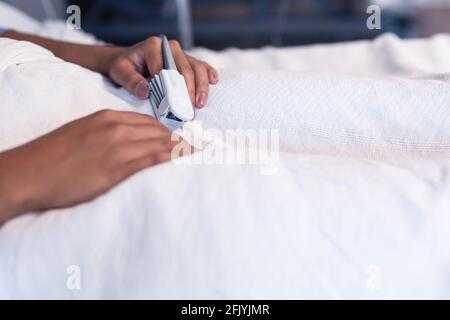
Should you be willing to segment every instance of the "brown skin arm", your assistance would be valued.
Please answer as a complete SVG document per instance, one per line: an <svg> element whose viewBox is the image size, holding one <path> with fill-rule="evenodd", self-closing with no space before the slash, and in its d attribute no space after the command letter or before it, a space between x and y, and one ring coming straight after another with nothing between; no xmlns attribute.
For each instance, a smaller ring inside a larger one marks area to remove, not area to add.
<svg viewBox="0 0 450 320"><path fill-rule="evenodd" d="M83 45L53 40L28 34L11 31L7 31L2 35L5 37L17 40L32 42L45 48L52 52L56 56L66 61L80 65L86 68L105 75L108 75L110 65L112 64L112 60L116 56L123 52L126 48L90 45Z"/></svg>
<svg viewBox="0 0 450 320"><path fill-rule="evenodd" d="M32 42L46 48L58 57L66 61L74 63L109 77L118 84L122 86L141 99L147 99L149 94L146 77L149 75L153 76L161 71L163 64L161 49L161 41L159 37L151 37L129 48L94 45L84 45L58 41L32 35L12 31L8 31L2 35L12 39ZM205 62L200 61L184 53L181 47L177 41L171 40L170 43L178 69L184 77L194 106L204 107L208 97L209 85L218 83L218 74L216 70Z"/></svg>

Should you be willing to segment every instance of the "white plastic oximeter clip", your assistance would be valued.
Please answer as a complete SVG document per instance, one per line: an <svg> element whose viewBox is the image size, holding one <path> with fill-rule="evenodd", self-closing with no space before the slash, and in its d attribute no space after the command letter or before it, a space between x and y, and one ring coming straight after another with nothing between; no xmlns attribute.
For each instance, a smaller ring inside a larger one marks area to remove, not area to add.
<svg viewBox="0 0 450 320"><path fill-rule="evenodd" d="M167 37L161 34L162 44L162 49L164 65L164 69L157 75L149 81L150 101L156 118L167 127L172 130L179 128L185 123L194 119L194 111L185 81L184 77L178 72L169 44Z"/></svg>

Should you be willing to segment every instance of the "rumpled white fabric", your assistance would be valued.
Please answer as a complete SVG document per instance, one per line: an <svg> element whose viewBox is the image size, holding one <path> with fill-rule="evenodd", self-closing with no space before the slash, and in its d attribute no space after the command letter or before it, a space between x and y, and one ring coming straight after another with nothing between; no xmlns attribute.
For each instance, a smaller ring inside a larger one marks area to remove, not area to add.
<svg viewBox="0 0 450 320"><path fill-rule="evenodd" d="M198 113L191 129L198 134L198 129L258 128L279 130L281 154L275 174L263 175L258 165L196 165L168 163L143 171L94 201L76 207L23 216L0 228L0 298L244 298L450 298L450 253L448 249L450 225L449 131L450 118L448 73L450 64L444 60L444 52L450 52L450 37L445 35L426 40L402 41L389 35L374 41L312 47L217 53L195 49L192 54L205 58L222 69L220 84L212 88L208 107ZM24 143L69 121L104 108L150 112L149 103L139 101L95 73L52 57L48 51L28 43L0 39L0 151ZM72 290L73 266L80 269L81 290ZM282 67L291 71L266 71ZM374 48L383 56L375 57Z"/></svg>

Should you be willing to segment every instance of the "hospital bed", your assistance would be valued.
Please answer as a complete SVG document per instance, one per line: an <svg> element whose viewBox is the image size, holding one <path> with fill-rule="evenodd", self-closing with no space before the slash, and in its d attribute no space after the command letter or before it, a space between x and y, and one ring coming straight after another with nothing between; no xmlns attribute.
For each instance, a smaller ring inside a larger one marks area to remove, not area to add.
<svg viewBox="0 0 450 320"><path fill-rule="evenodd" d="M249 50L229 49L219 53L196 47L190 53L220 68L221 84L212 88L208 107L197 113L196 119L186 131L194 134L210 132L209 143L220 143L227 128L275 132L274 156L267 162L232 164L188 158L183 162L170 162L141 172L98 199L75 207L23 215L0 227L0 298L33 298L96 299L100 298L251 299L450 298L450 251L450 129L450 35L439 35L428 39L403 41L388 33L372 41L290 48ZM149 102L139 101L101 76L53 57L48 51L28 43L0 39L0 151L15 147L72 120L104 108L150 113ZM8 26L3 13L14 18L16 29L62 39L95 44L96 38L81 32L66 29L63 23L35 21L0 4L0 24Z"/></svg>

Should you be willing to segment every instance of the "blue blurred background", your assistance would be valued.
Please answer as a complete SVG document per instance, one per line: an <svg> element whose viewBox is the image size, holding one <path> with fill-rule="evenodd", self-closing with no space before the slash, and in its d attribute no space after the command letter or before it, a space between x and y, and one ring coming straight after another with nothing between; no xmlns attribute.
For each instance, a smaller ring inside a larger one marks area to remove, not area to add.
<svg viewBox="0 0 450 320"><path fill-rule="evenodd" d="M82 28L108 42L124 45L133 44L149 36L164 33L181 41L185 47L202 46L214 49L221 49L231 46L245 48L269 45L280 46L374 38L382 32L391 31L402 37L426 36L439 32L450 32L450 0L249 0L245 1L227 0L38 0L4 0L18 6L28 13L41 19L52 18L62 18L66 16L65 9L70 4L78 4L82 9ZM369 15L365 12L370 4L380 5L382 9L382 30L369 30L365 25Z"/></svg>

